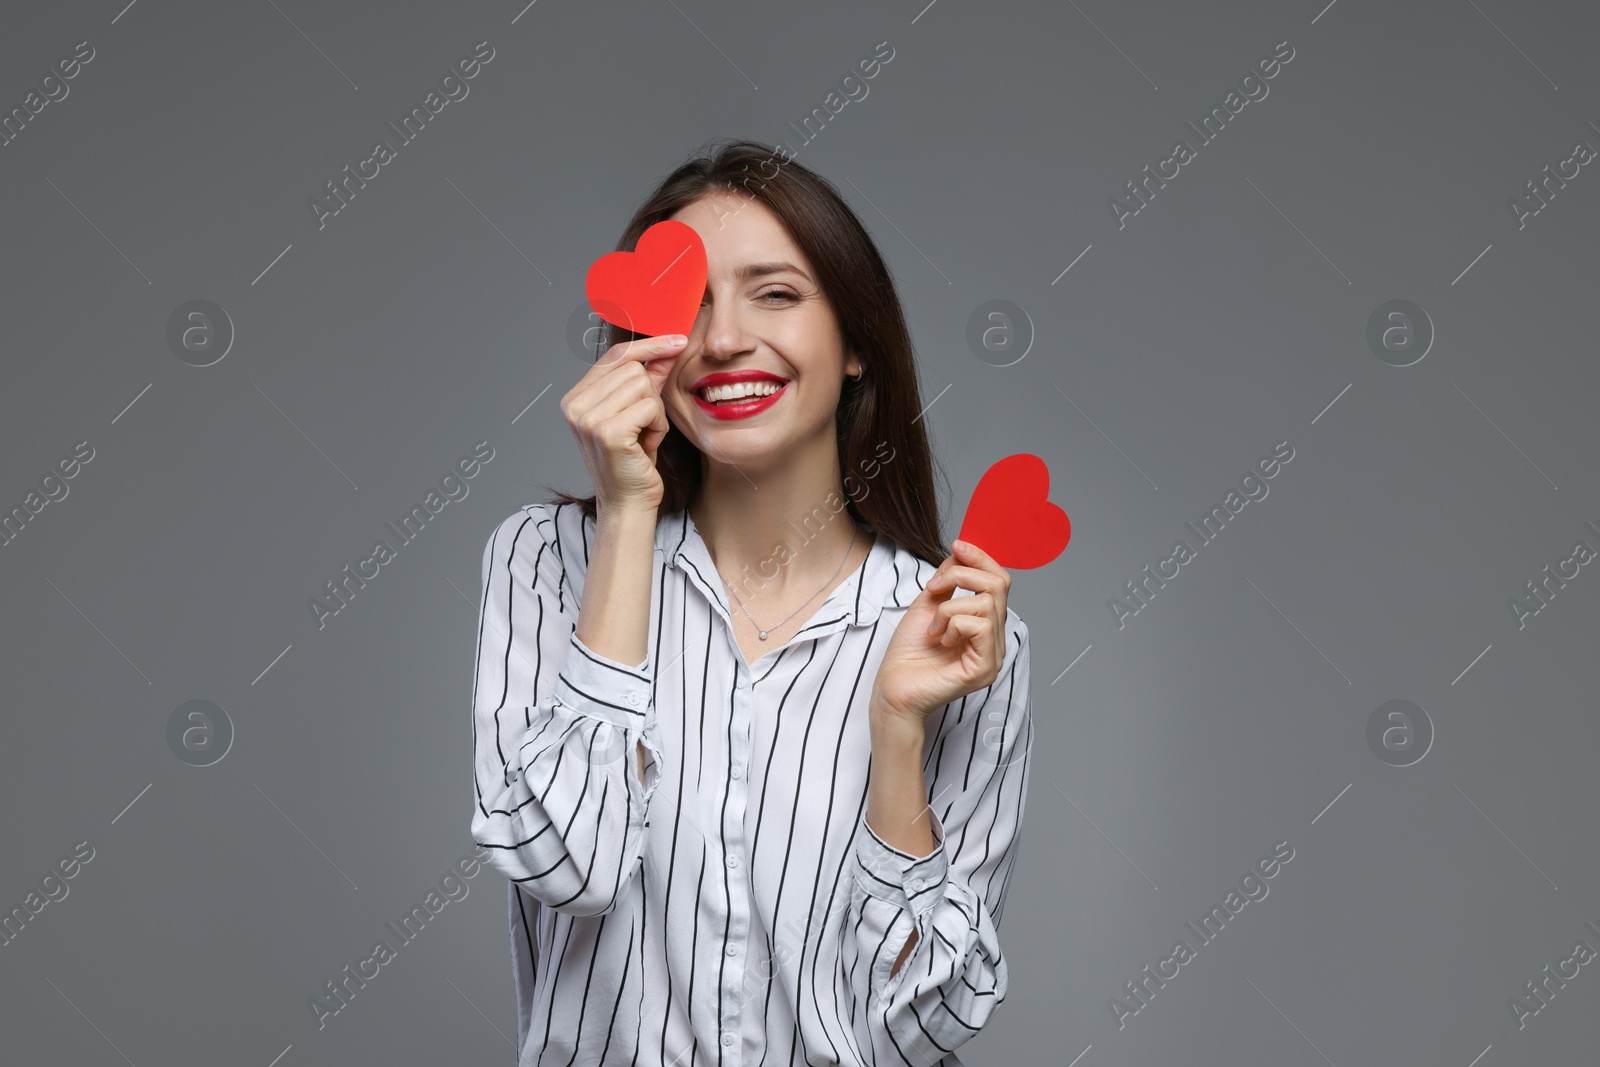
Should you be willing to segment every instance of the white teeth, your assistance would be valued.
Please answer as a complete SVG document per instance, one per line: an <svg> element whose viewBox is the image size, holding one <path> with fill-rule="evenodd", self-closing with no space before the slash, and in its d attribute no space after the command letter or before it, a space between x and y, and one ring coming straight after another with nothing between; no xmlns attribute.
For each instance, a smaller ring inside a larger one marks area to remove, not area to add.
<svg viewBox="0 0 1600 1067"><path fill-rule="evenodd" d="M708 387L701 391L701 396L709 402L716 402L751 397L767 396L778 391L784 383L768 380L731 383Z"/></svg>

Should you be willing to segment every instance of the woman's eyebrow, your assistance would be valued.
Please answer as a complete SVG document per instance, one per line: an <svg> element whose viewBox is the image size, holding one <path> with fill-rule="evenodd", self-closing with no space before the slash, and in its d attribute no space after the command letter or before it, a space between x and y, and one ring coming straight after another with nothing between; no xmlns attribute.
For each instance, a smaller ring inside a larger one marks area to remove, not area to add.
<svg viewBox="0 0 1600 1067"><path fill-rule="evenodd" d="M785 273L796 273L810 282L810 277L806 273L790 263L781 262L750 263L742 265L734 271L735 275L740 281L772 274Z"/></svg>

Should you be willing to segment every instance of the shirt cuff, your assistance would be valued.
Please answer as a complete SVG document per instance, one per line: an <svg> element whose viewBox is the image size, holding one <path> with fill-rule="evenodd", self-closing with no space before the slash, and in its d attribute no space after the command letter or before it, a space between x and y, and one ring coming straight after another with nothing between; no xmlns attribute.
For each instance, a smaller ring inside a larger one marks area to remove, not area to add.
<svg viewBox="0 0 1600 1067"><path fill-rule="evenodd" d="M937 905L944 894L944 886L948 879L949 861L944 845L945 836L942 824L931 808L927 810L935 840L932 852L920 858L887 844L872 828L863 815L862 827L866 832L858 836L855 877L865 892L910 912L919 920Z"/></svg>
<svg viewBox="0 0 1600 1067"><path fill-rule="evenodd" d="M574 632L571 637L568 655L554 682L554 698L556 703L625 728L641 729L645 726L648 710L651 706L652 677L646 670L650 661L638 667L629 666L590 650Z"/></svg>

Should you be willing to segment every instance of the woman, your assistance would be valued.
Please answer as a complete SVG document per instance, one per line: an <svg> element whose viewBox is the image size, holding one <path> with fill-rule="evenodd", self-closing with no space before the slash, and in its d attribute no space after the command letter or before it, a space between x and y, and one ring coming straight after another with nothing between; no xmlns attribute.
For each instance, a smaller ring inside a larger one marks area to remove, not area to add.
<svg viewBox="0 0 1600 1067"><path fill-rule="evenodd" d="M608 326L609 349L561 400L596 492L520 508L487 541L474 693L475 839L509 880L521 1063L665 1065L813 1063L947 1065L1005 997L1007 980L996 929L1017 850L1030 756L1028 629L1006 604L1010 575L975 545L943 551L910 341L888 269L859 221L826 181L764 146L741 140L676 169L635 214L617 248L630 251L646 227L670 217L696 228L708 252L706 296L689 337L632 338Z"/></svg>

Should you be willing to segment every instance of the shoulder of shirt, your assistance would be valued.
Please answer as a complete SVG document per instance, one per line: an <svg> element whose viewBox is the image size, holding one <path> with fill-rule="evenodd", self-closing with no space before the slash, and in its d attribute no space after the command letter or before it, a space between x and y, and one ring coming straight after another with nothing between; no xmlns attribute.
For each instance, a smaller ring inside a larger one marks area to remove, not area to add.
<svg viewBox="0 0 1600 1067"><path fill-rule="evenodd" d="M1007 618L1006 630L1007 634L1005 659L1012 662L1019 657L1026 657L1031 665L1031 643L1028 626L1008 603L1006 614Z"/></svg>
<svg viewBox="0 0 1600 1067"><path fill-rule="evenodd" d="M507 545L515 538L517 553L537 553L540 547L549 549L569 587L580 596L587 567L588 552L592 547L596 529L595 520L587 516L578 504L552 502L524 504L501 521L490 535L485 548L486 556L492 552L503 560L509 558ZM657 552L661 551L662 530L681 520L678 514L664 514L658 519Z"/></svg>
<svg viewBox="0 0 1600 1067"><path fill-rule="evenodd" d="M1031 642L1029 638L1029 628L1013 608L1008 605L1007 610L1007 629L1017 635L1017 641L1014 649L1009 649L1008 653L1013 656L1020 655L1028 655L1031 662Z"/></svg>
<svg viewBox="0 0 1600 1067"><path fill-rule="evenodd" d="M493 550L500 558L508 558L509 544L515 539L517 553L536 552L542 546L553 551L569 581L580 580L586 569L586 545L592 544L594 524L576 504L530 503L523 505L500 521L489 536L486 552Z"/></svg>
<svg viewBox="0 0 1600 1067"><path fill-rule="evenodd" d="M553 505L538 503L523 504L499 522L489 536L491 542L498 540L504 543L507 538L522 534L518 542L526 541L529 533L537 532L540 538L546 542L550 541L555 518Z"/></svg>

